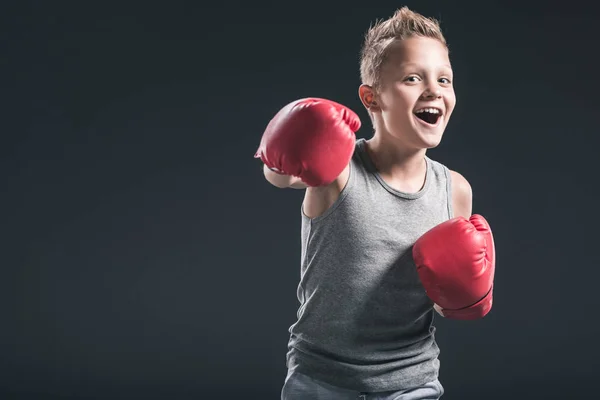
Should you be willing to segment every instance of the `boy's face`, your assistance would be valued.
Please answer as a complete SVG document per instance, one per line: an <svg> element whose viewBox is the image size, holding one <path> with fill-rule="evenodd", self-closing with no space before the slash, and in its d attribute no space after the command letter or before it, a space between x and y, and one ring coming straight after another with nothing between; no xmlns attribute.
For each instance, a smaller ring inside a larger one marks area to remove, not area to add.
<svg viewBox="0 0 600 400"><path fill-rule="evenodd" d="M456 98L453 87L453 74L447 48L439 41L431 38L415 37L393 43L389 56L382 69L381 84L374 97L377 102L377 107L373 109L376 119L385 130L411 148L430 148L438 146L456 103Z"/></svg>

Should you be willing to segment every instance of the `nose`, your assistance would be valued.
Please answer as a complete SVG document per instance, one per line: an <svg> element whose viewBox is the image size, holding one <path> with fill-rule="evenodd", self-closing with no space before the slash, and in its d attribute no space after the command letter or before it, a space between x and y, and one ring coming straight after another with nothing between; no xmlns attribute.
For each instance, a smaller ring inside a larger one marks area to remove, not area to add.
<svg viewBox="0 0 600 400"><path fill-rule="evenodd" d="M441 98L442 94L440 89L438 88L428 88L423 92L422 97L425 99L436 99Z"/></svg>

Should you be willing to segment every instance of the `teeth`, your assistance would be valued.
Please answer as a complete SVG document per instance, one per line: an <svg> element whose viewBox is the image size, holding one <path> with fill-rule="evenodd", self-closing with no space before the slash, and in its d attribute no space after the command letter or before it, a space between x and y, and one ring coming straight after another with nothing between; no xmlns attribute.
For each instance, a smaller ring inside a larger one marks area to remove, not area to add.
<svg viewBox="0 0 600 400"><path fill-rule="evenodd" d="M415 113L422 113L426 112L434 114L439 114L440 112L440 110L433 108L421 108L423 109L416 110Z"/></svg>

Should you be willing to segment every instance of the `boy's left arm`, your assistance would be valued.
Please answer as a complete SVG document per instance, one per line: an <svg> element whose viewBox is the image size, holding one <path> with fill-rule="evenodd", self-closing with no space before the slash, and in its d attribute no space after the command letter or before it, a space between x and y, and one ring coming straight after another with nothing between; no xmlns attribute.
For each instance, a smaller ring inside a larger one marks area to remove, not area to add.
<svg viewBox="0 0 600 400"><path fill-rule="evenodd" d="M453 218L434 227L419 238L413 248L413 255L421 281L428 295L435 305L436 310L445 317L453 319L470 320L482 318L491 311L493 296L493 285L495 270L495 251L492 233L488 223L481 215L472 215L472 189L467 180L457 172L451 170L452 186L452 201L454 214Z"/></svg>
<svg viewBox="0 0 600 400"><path fill-rule="evenodd" d="M451 178L451 188L452 200L454 215L456 217L470 218L472 214L472 189L468 181L459 173L451 170L450 172Z"/></svg>

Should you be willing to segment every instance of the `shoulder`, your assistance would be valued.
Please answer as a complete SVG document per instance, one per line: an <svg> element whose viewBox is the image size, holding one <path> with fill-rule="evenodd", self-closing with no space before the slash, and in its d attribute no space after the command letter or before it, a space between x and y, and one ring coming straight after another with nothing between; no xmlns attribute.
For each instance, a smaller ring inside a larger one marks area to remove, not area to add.
<svg viewBox="0 0 600 400"><path fill-rule="evenodd" d="M453 170L449 170L451 179L451 188L453 208L455 217L464 217L468 219L471 215L472 211L472 201L473 195L471 186L467 179L461 174Z"/></svg>

